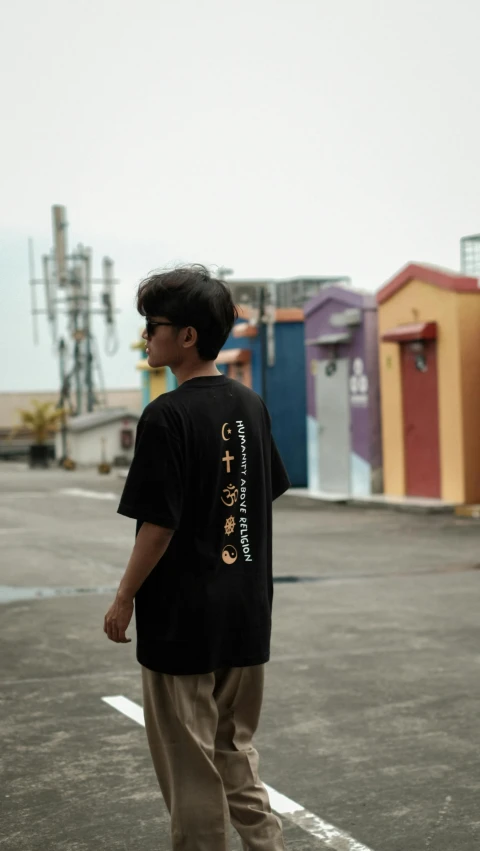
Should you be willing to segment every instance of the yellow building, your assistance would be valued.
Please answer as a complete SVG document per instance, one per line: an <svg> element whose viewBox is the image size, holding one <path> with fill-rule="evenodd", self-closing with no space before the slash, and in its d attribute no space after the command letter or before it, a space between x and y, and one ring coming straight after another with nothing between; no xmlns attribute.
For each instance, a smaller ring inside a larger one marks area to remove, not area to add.
<svg viewBox="0 0 480 851"><path fill-rule="evenodd" d="M140 359L135 366L141 373L142 399L142 409L160 395L176 386L172 382L173 377L170 371L167 367L153 368L148 365L144 339L132 344L132 348L141 351Z"/></svg>
<svg viewBox="0 0 480 851"><path fill-rule="evenodd" d="M424 265L410 264L403 269L377 293L380 346L380 377L383 445L384 488L386 495L433 497L456 503L480 502L480 292L478 279Z"/></svg>

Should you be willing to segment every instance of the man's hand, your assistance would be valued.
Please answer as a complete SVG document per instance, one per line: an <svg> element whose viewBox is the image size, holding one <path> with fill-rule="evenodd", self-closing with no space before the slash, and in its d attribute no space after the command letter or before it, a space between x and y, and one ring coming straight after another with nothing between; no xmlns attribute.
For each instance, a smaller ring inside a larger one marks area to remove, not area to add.
<svg viewBox="0 0 480 851"><path fill-rule="evenodd" d="M134 605L132 597L117 593L115 600L106 615L104 621L104 631L107 635L109 639L117 643L128 643L132 640L126 637L125 633L130 623L132 617Z"/></svg>
<svg viewBox="0 0 480 851"><path fill-rule="evenodd" d="M132 553L124 575L120 583L115 600L105 617L104 624L104 631L109 639L117 643L127 643L132 640L126 638L125 633L129 625L133 611L133 601L137 592L166 551L175 531L147 522L143 522L136 539Z"/></svg>

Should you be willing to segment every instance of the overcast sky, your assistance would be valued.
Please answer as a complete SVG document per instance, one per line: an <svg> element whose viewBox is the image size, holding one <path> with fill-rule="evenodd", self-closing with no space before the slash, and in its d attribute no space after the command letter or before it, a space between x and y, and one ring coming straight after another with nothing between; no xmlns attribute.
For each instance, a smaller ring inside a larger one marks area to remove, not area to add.
<svg viewBox="0 0 480 851"><path fill-rule="evenodd" d="M80 4L55 0L25 0L4 5L0 22L0 49L2 128L0 139L0 280L2 297L0 390L56 388L58 366L49 343L45 319L41 321L41 346L33 348L29 311L27 238L34 237L37 259L51 247L51 204L67 206L71 245L79 241L93 247L98 275L103 254L114 257L119 286L121 350L115 358L103 360L108 387L135 386L139 379L134 367L137 355L128 348L141 326L132 306L135 283L152 268L184 261L230 266L238 277L347 274L357 286L374 291L404 263L415 260L459 268L459 237L480 230L480 59L479 55L480 3L476 0L218 0L83 0Z"/></svg>

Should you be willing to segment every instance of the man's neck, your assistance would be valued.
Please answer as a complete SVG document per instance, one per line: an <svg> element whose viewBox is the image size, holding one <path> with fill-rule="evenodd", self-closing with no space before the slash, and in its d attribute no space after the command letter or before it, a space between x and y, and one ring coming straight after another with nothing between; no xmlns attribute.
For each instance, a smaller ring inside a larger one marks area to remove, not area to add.
<svg viewBox="0 0 480 851"><path fill-rule="evenodd" d="M188 365L181 365L172 370L179 386L184 383L184 382L195 378L206 377L214 377L222 374L216 367L215 361L206 361L204 362Z"/></svg>

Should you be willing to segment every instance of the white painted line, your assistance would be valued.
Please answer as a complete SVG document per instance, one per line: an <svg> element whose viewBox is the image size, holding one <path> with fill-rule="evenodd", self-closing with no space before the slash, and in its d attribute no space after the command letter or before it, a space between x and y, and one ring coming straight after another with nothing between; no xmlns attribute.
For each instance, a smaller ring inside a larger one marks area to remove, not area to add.
<svg viewBox="0 0 480 851"><path fill-rule="evenodd" d="M133 720L140 725L145 726L143 708L138 705L124 696L119 695L117 696L105 697L101 699L106 703Z"/></svg>
<svg viewBox="0 0 480 851"><path fill-rule="evenodd" d="M309 834L322 841L322 844L333 851L371 851L373 850L356 840L344 831L302 808L303 811L285 815L288 819ZM271 790L267 787L270 795ZM272 803L273 810L275 808Z"/></svg>
<svg viewBox="0 0 480 851"><path fill-rule="evenodd" d="M292 822L306 832L321 840L331 851L372 851L374 850L361 843L340 829L308 811L303 807L266 784L264 784L269 796L272 809ZM102 697L103 701L139 724L145 727L143 708L129 699L120 695L109 697Z"/></svg>
<svg viewBox="0 0 480 851"><path fill-rule="evenodd" d="M79 488L66 488L57 492L62 495L86 498L104 500L119 500L119 496L117 494L110 492L93 491Z"/></svg>
<svg viewBox="0 0 480 851"><path fill-rule="evenodd" d="M268 792L272 809L279 814L287 816L290 816L294 814L305 813L305 811L303 807L264 783L264 785Z"/></svg>

